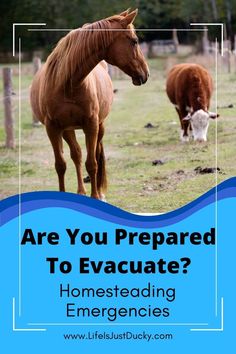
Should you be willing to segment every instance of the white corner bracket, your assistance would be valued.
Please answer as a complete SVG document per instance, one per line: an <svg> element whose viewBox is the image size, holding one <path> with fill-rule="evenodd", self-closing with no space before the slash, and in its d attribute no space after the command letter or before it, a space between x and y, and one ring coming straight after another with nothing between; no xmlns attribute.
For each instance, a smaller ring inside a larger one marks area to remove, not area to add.
<svg viewBox="0 0 236 354"><path fill-rule="evenodd" d="M190 26L220 26L221 28L221 56L225 55L224 54L224 23L190 23Z"/></svg>
<svg viewBox="0 0 236 354"><path fill-rule="evenodd" d="M192 331L205 331L206 333L206 331L210 332L208 331L215 332L223 332L224 330L224 300L222 296L221 301L221 324L220 328L194 328L189 330Z"/></svg>
<svg viewBox="0 0 236 354"><path fill-rule="evenodd" d="M12 307L12 330L15 331L27 332L28 331L32 332L32 331L36 332L34 331L46 331L46 329L38 328L16 328L15 315L15 298L13 298Z"/></svg>
<svg viewBox="0 0 236 354"><path fill-rule="evenodd" d="M13 23L12 32L12 44L13 42L12 53L13 57L15 57L15 26L46 26L46 23Z"/></svg>

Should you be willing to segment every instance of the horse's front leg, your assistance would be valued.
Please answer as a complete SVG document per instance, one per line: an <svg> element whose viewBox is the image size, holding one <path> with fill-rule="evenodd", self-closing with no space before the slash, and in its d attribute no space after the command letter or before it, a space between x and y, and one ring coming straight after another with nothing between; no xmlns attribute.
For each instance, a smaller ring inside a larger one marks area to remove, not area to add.
<svg viewBox="0 0 236 354"><path fill-rule="evenodd" d="M98 166L96 158L96 152L98 135L99 127L98 123L98 119L90 118L88 126L84 129L86 144L87 154L87 158L85 163L87 171L90 177L91 181L91 197L96 198L94 199L99 199L99 195L97 187L97 178Z"/></svg>
<svg viewBox="0 0 236 354"><path fill-rule="evenodd" d="M76 139L75 131L73 130L67 130L69 131L64 131L63 136L64 140L68 143L70 150L70 154L76 168L78 185L77 193L80 194L85 195L86 193L86 189L85 191L82 175L82 154L81 149Z"/></svg>
<svg viewBox="0 0 236 354"><path fill-rule="evenodd" d="M59 184L59 190L61 191L65 191L65 186L64 177L66 170L66 164L65 160L63 156L63 146L62 135L62 131L60 130L49 121L49 122L46 123L46 127L47 133L52 145L54 153L55 159L55 168L58 176Z"/></svg>

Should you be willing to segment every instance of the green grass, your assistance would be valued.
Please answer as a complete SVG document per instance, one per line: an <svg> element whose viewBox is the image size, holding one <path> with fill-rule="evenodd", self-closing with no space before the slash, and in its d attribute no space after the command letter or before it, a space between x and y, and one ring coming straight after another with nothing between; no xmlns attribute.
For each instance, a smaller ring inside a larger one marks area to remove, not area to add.
<svg viewBox="0 0 236 354"><path fill-rule="evenodd" d="M166 58L150 61L151 76L147 84L141 87L134 87L129 79L114 81L114 87L119 90L115 95L112 111L107 120L104 141L107 163L109 182L107 197L108 202L129 211L138 212L164 212L175 209L189 202L208 190L215 185L215 174L198 175L194 170L197 166L206 167L214 167L216 158L215 134L216 122L211 120L208 135L208 142L203 144L192 142L185 144L179 142L179 123L176 112L166 96L165 87ZM53 152L43 127L33 128L28 96L29 86L33 77L27 69L22 79L22 126L21 143L22 149L21 162L21 186L22 192L41 190L58 190L57 178L54 168ZM217 122L218 140L218 166L221 170L218 176L218 182L235 175L236 171L235 157L236 149L236 108L219 108L220 117ZM0 149L1 161L1 193L3 197L18 193L18 145L14 150ZM235 89L236 75L223 73L219 69L218 82L218 107L224 107L231 103L236 107L236 94ZM75 192L77 187L75 169L69 157L68 147L64 147L68 166L66 176L66 191ZM18 137L18 96L13 97L16 128L15 133ZM82 132L78 130L77 135L83 150L83 161L85 161L84 137ZM3 146L5 137L2 123L0 129L1 146ZM18 95L18 80L16 72L14 79L14 90ZM152 161L158 159L164 160L164 165L153 166ZM155 128L149 129L143 127L150 121ZM214 112L215 97L212 97L212 109ZM86 187L89 195L90 187L87 183ZM2 104L0 112L3 117ZM84 167L84 177L86 172Z"/></svg>

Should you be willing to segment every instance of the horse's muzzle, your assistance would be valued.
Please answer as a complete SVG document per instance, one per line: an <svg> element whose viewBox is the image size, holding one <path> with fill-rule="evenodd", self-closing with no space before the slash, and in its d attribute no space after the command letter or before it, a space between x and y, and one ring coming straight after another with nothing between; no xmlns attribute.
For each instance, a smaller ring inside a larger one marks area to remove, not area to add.
<svg viewBox="0 0 236 354"><path fill-rule="evenodd" d="M138 76L134 77L132 77L132 81L135 86L139 86L146 83L148 79L149 75L149 74L148 72L145 76L143 75Z"/></svg>

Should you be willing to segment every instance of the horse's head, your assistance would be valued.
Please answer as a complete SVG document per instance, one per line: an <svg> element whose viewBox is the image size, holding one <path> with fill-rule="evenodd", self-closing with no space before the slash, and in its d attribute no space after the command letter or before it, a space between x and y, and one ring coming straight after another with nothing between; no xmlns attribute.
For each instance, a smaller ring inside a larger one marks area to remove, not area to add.
<svg viewBox="0 0 236 354"><path fill-rule="evenodd" d="M128 14L128 11L122 12L119 16L115 16L107 19L110 23L111 29L114 37L111 45L107 48L105 56L105 60L109 63L118 67L128 75L132 78L133 85L140 85L144 84L147 80L149 75L149 71L148 66L139 45L137 36L134 29L133 22L139 10L136 10Z"/></svg>

